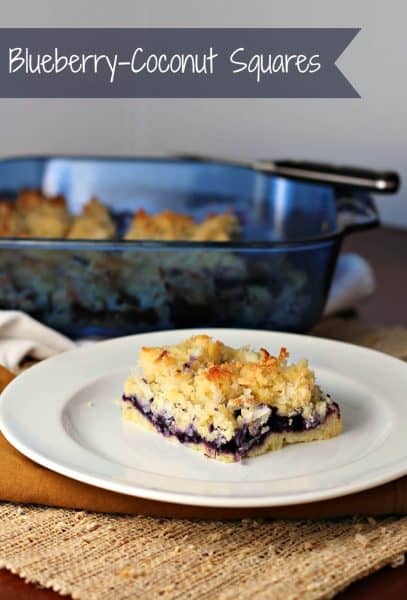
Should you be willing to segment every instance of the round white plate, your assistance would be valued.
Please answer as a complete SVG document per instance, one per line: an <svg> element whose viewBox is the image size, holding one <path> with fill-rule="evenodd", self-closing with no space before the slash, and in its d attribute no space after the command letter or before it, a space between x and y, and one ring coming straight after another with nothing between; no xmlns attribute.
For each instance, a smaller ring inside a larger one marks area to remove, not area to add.
<svg viewBox="0 0 407 600"><path fill-rule="evenodd" d="M29 369L10 384L0 398L0 423L3 434L21 452L42 465L70 477L102 488L155 500L205 506L234 507L274 506L316 501L348 494L381 484L407 473L407 438L405 430L407 419L407 365L382 353L334 341L291 334L245 330L207 329L169 331L138 335L95 344L57 356ZM344 423L343 435L330 440L288 446L279 451L233 464L220 463L182 446L170 443L158 434L139 429L135 424L122 422L118 404L124 380L136 363L139 349L142 345L160 345L178 343L193 333L203 332L217 338L232 346L251 345L255 348L264 347L276 354L283 345L291 352L290 360L307 357L321 385L340 405Z"/></svg>

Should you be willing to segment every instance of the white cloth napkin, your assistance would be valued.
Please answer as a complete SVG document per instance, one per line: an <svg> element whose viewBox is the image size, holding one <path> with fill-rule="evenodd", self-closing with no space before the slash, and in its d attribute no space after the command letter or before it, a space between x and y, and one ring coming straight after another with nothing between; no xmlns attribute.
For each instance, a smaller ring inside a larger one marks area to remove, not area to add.
<svg viewBox="0 0 407 600"><path fill-rule="evenodd" d="M26 356L41 360L74 348L85 341L73 341L21 312L8 310L0 310L0 364L11 370L16 370ZM352 254L343 254L339 258L324 314L328 315L346 309L351 308L358 302L372 293L375 288L375 282L372 270L368 263L358 255Z"/></svg>
<svg viewBox="0 0 407 600"><path fill-rule="evenodd" d="M11 370L15 370L25 357L29 356L35 359L41 360L76 347L76 343L52 329L47 327L23 312L8 310L0 310L0 364Z"/></svg>
<svg viewBox="0 0 407 600"><path fill-rule="evenodd" d="M323 315L328 316L343 310L354 308L357 303L371 295L375 290L376 284L373 271L367 261L357 254L349 253L345 253L339 256L331 287Z"/></svg>

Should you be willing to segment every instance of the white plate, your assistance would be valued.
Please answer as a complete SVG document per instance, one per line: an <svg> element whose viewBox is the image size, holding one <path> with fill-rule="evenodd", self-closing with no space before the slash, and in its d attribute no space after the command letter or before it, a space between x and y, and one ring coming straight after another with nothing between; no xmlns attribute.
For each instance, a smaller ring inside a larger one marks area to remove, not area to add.
<svg viewBox="0 0 407 600"><path fill-rule="evenodd" d="M291 334L246 330L211 329L162 332L138 335L99 343L66 353L45 361L23 373L7 387L0 400L0 423L3 434L21 452L42 465L70 477L102 488L155 500L205 506L238 507L273 506L315 501L359 491L391 480L407 473L407 439L405 427L407 420L407 364L378 352L334 341ZM123 424L116 400L120 397L124 379L136 363L140 345L175 344L196 332L205 332L233 346L249 344L256 348L265 347L276 353L282 345L287 347L293 360L303 357L308 358L322 386L340 405L344 421L344 434L332 440L288 446L279 451L234 464L220 463L179 445L169 443L157 434L144 431L133 424Z"/></svg>

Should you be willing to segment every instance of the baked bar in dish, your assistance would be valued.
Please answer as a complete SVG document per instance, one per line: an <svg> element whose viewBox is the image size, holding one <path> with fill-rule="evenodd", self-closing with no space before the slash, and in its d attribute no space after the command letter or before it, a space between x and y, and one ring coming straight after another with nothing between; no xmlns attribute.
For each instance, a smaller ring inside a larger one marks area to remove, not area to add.
<svg viewBox="0 0 407 600"><path fill-rule="evenodd" d="M28 244L15 250L3 248L0 254L0 308L23 310L52 327L72 335L100 335L105 337L140 331L195 327L197 322L214 326L274 328L283 326L295 329L303 313L313 312L312 298L316 283L307 276L307 267L297 263L296 258L278 253L250 252L227 246L227 241L244 238L245 218L228 210L214 214L199 212L200 218L167 210L151 214L139 209L135 214L124 209L113 210L95 197L83 206L80 213L70 213L70 203L61 196L47 196L41 190L27 189L21 191L15 199L5 197L0 200L0 237L21 238L47 238L70 241L66 248L52 250L45 246ZM137 244L124 244L120 252L92 244L85 248L72 242L78 240L124 240L185 241L196 243L193 251L186 250L183 244L159 244L152 250L145 251ZM219 242L215 248L199 243L208 241Z"/></svg>
<svg viewBox="0 0 407 600"><path fill-rule="evenodd" d="M160 347L143 347L140 352L141 375L131 374L125 382L121 405L124 418L202 452L207 456L228 463L280 449L284 444L322 440L336 436L341 432L341 420L339 407L316 383L315 376L305 359L292 365L287 363L288 353L283 347L276 358L264 349L255 352L246 347L234 349L205 335L197 335L177 345Z"/></svg>

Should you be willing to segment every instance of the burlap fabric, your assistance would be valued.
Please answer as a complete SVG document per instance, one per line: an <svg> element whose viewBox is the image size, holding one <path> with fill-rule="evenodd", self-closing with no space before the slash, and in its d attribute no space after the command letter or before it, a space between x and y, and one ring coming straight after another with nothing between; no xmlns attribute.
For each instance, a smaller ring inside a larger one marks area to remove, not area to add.
<svg viewBox="0 0 407 600"><path fill-rule="evenodd" d="M6 567L26 579L83 600L156 599L252 599L283 600L329 598L355 580L389 563L400 564L407 549L407 518L375 520L344 520L336 522L248 521L235 523L159 520L146 517L113 516L46 508L31 508L5 504L0 507L1 535L0 566Z"/></svg>
<svg viewBox="0 0 407 600"><path fill-rule="evenodd" d="M407 517L378 519L365 518L324 521L284 521L196 522L132 516L106 515L70 510L26 506L4 503L0 505L0 567L5 567L27 580L83 600L140 598L191 599L241 599L252 598L277 600L330 598L356 580L388 564L396 566L402 562L407 551ZM407 331L403 329L385 330L372 330L331 321L317 329L317 334L344 339L383 350L401 358L407 358Z"/></svg>

